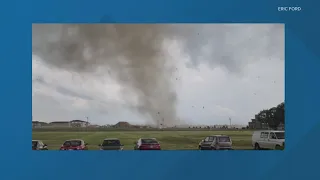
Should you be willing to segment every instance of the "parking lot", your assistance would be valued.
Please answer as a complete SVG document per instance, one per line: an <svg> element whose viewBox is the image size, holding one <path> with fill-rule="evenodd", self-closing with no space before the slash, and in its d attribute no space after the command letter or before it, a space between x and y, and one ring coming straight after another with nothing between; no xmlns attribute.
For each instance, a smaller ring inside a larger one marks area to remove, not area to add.
<svg viewBox="0 0 320 180"><path fill-rule="evenodd" d="M82 139L89 144L89 150L97 150L99 149L98 145L101 144L102 140L106 138L119 138L121 142L124 146L124 150L133 150L134 142L141 138L150 138L148 137L156 138L160 143L163 150L198 150L198 143L206 137L206 136L223 134L231 137L233 144L233 149L238 150L248 150L253 149L251 145L251 141L252 131L246 130L238 130L216 131L196 131L198 130L192 131L120 131L87 131L78 132L74 131L73 132L61 131L33 131L32 138L36 140L41 140L48 145L48 150L58 150L65 140L72 139Z"/></svg>

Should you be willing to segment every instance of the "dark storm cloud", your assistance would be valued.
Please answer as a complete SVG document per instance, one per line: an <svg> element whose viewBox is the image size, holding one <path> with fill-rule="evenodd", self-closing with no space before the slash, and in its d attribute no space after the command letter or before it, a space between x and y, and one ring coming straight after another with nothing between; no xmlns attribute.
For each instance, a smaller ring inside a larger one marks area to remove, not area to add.
<svg viewBox="0 0 320 180"><path fill-rule="evenodd" d="M244 67L253 60L258 60L262 57L277 57L282 58L283 52L283 25L212 25L208 24L202 25L193 25L189 24L173 25L160 24L156 25L148 24L138 24L130 25L126 24L90 25L86 24L82 25L69 24L59 25L38 24L33 26L33 53L41 57L48 65L80 73L85 73L96 72L97 69L105 70L106 74L111 74L123 87L123 98L129 99L131 95L127 92L133 92L138 98L138 103L133 107L141 113L149 116L154 123L163 118L165 124L173 124L177 123L176 110L177 95L170 79L172 72L175 68L166 66L166 53L162 46L163 39L178 39L185 43L184 51L191 57L191 63L187 66L194 68L201 64L205 64L213 68L217 66L222 66L232 73L241 73ZM70 92L64 91L63 93L71 94ZM157 112L161 112L160 118Z"/></svg>
<svg viewBox="0 0 320 180"><path fill-rule="evenodd" d="M231 73L241 73L246 65L252 61L258 61L263 57L284 59L284 29L282 24L239 24L217 25L206 24L204 25L188 25L188 28L184 27L182 28L189 29L182 35L189 38L184 38L186 43L185 52L191 56L191 64L189 64L190 69L196 67L200 64L206 64L213 68L218 66L222 66L227 69ZM182 33L183 31L181 26Z"/></svg>

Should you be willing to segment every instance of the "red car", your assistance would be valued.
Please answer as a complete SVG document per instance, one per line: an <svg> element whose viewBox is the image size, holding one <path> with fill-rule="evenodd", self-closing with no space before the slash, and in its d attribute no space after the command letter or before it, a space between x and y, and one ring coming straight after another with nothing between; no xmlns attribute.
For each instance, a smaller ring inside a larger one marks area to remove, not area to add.
<svg viewBox="0 0 320 180"><path fill-rule="evenodd" d="M65 141L63 145L60 148L60 150L88 150L87 144L88 146L88 144L83 141L85 140L77 139L73 139Z"/></svg>
<svg viewBox="0 0 320 180"><path fill-rule="evenodd" d="M154 138L140 138L137 142L133 143L135 144L134 149L137 150L161 150L161 147L158 141Z"/></svg>

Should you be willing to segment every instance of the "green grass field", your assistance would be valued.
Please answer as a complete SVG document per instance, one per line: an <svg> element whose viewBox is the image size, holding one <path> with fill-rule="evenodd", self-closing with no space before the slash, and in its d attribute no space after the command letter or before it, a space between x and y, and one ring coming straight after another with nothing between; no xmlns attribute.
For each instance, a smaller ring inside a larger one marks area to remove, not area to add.
<svg viewBox="0 0 320 180"><path fill-rule="evenodd" d="M93 132L95 131L82 132L84 131L76 132L50 131L33 131L32 136L33 140L41 140L49 146L49 150L58 150L63 142L68 139L82 139L86 141L89 145L89 150L98 150L98 144L101 144L102 140L106 138L119 138L122 144L124 144L124 150L133 150L134 142L140 138L145 138L152 137L158 139L160 143L163 150L196 150L198 147L198 143L207 136L212 135L216 135L221 134L228 135L232 138L233 144L233 149L252 149L251 144L251 139L252 131L238 130L240 131L99 131Z"/></svg>

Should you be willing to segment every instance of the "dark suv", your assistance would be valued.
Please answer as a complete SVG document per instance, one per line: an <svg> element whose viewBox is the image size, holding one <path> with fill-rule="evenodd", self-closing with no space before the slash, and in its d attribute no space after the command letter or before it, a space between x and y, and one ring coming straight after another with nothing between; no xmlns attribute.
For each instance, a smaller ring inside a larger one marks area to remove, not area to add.
<svg viewBox="0 0 320 180"><path fill-rule="evenodd" d="M109 139L104 139L102 143L102 144L97 145L100 147L100 150L123 150L123 145L121 144L119 139L113 138L107 138Z"/></svg>
<svg viewBox="0 0 320 180"><path fill-rule="evenodd" d="M199 143L199 146L198 146L200 150L232 150L232 142L230 137L225 135L212 135L214 136L209 136L207 137Z"/></svg>

